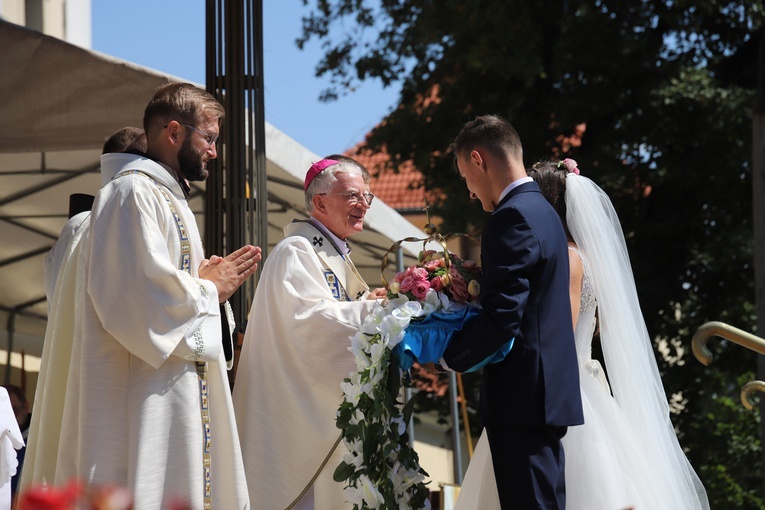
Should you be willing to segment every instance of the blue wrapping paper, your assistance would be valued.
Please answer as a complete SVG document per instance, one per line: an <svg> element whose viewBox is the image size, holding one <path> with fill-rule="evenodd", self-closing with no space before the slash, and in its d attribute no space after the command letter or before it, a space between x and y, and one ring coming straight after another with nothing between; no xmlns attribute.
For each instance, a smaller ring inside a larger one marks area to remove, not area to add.
<svg viewBox="0 0 765 510"><path fill-rule="evenodd" d="M461 310L447 313L443 312L433 312L420 321L412 321L406 329L404 338L395 348L399 361L400 369L409 370L415 362L424 363L437 363L442 357L454 332L459 331L471 320L480 313L480 309L475 307L466 307ZM471 372L475 371L490 363L497 363L503 360L512 348L515 339L511 339L492 355L465 372Z"/></svg>

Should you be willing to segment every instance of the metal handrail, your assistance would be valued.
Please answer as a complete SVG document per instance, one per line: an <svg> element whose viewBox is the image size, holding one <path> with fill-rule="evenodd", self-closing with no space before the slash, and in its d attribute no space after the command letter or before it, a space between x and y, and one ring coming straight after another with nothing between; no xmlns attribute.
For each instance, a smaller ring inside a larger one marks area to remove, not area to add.
<svg viewBox="0 0 765 510"><path fill-rule="evenodd" d="M754 410L757 405L752 398L752 394L757 391L765 393L765 382L759 380L755 380L745 384L740 393L740 398L743 405L746 409L750 410Z"/></svg>
<svg viewBox="0 0 765 510"><path fill-rule="evenodd" d="M718 321L712 321L704 324L697 329L692 340L692 350L695 357L703 364L707 367L713 360L713 356L706 345L709 339L714 336L719 336L725 339L745 347L760 354L765 354L765 339Z"/></svg>
<svg viewBox="0 0 765 510"><path fill-rule="evenodd" d="M718 336L747 348L760 354L765 354L765 339L718 321L712 321L704 324L697 329L692 339L692 350L696 358L707 367L714 359L706 344L712 336ZM743 406L749 410L754 410L757 405L753 398L753 392L760 392L765 393L765 382L756 379L744 385L740 392L740 399Z"/></svg>

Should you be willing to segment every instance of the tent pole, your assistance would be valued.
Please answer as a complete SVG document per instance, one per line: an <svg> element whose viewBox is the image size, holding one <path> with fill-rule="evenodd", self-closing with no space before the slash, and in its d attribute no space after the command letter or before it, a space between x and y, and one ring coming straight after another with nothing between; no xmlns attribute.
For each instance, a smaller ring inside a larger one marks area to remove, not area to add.
<svg viewBox="0 0 765 510"><path fill-rule="evenodd" d="M6 371L5 370L4 384L6 385L10 384L11 366L11 354L13 350L14 339L15 319L16 311L11 311L8 318L7 327L7 333L8 337L7 346Z"/></svg>

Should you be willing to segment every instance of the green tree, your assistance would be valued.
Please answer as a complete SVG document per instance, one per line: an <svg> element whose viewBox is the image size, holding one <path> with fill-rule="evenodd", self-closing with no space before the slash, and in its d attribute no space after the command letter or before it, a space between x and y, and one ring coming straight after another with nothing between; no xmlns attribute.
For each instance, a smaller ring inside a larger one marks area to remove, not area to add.
<svg viewBox="0 0 765 510"><path fill-rule="evenodd" d="M708 489L713 508L764 508L757 415L737 405L740 384L755 377L756 355L724 341L711 342L717 360L709 367L701 366L690 353L690 338L697 327L709 320L722 320L745 330L755 331L752 255L751 126L757 60L756 49L763 34L763 0L601 0L529 2L514 0L439 1L421 0L303 0L310 7L299 46L316 37L326 51L316 74L330 76L332 85L321 96L327 101L351 91L360 80L377 79L387 86L400 86L400 103L367 139L368 150L388 150L392 170L409 159L423 172L427 188L443 190L438 212L445 220L444 230L461 231L483 225L484 215L477 204L469 202L463 183L454 175L449 145L464 122L484 113L497 113L509 119L522 135L526 164L550 156L574 157L585 174L597 181L611 196L623 223L648 329L653 336L665 388L675 411L673 420L691 460ZM576 125L586 127L581 145L567 143Z"/></svg>

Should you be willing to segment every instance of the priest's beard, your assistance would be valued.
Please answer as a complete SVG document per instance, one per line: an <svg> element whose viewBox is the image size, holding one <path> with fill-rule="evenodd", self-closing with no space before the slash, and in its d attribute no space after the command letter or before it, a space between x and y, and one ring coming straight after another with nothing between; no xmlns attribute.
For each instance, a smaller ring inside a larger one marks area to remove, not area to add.
<svg viewBox="0 0 765 510"><path fill-rule="evenodd" d="M189 181L203 181L207 178L208 174L203 158L203 153L197 152L191 143L191 137L185 137L178 154L178 159L180 170L185 178Z"/></svg>

